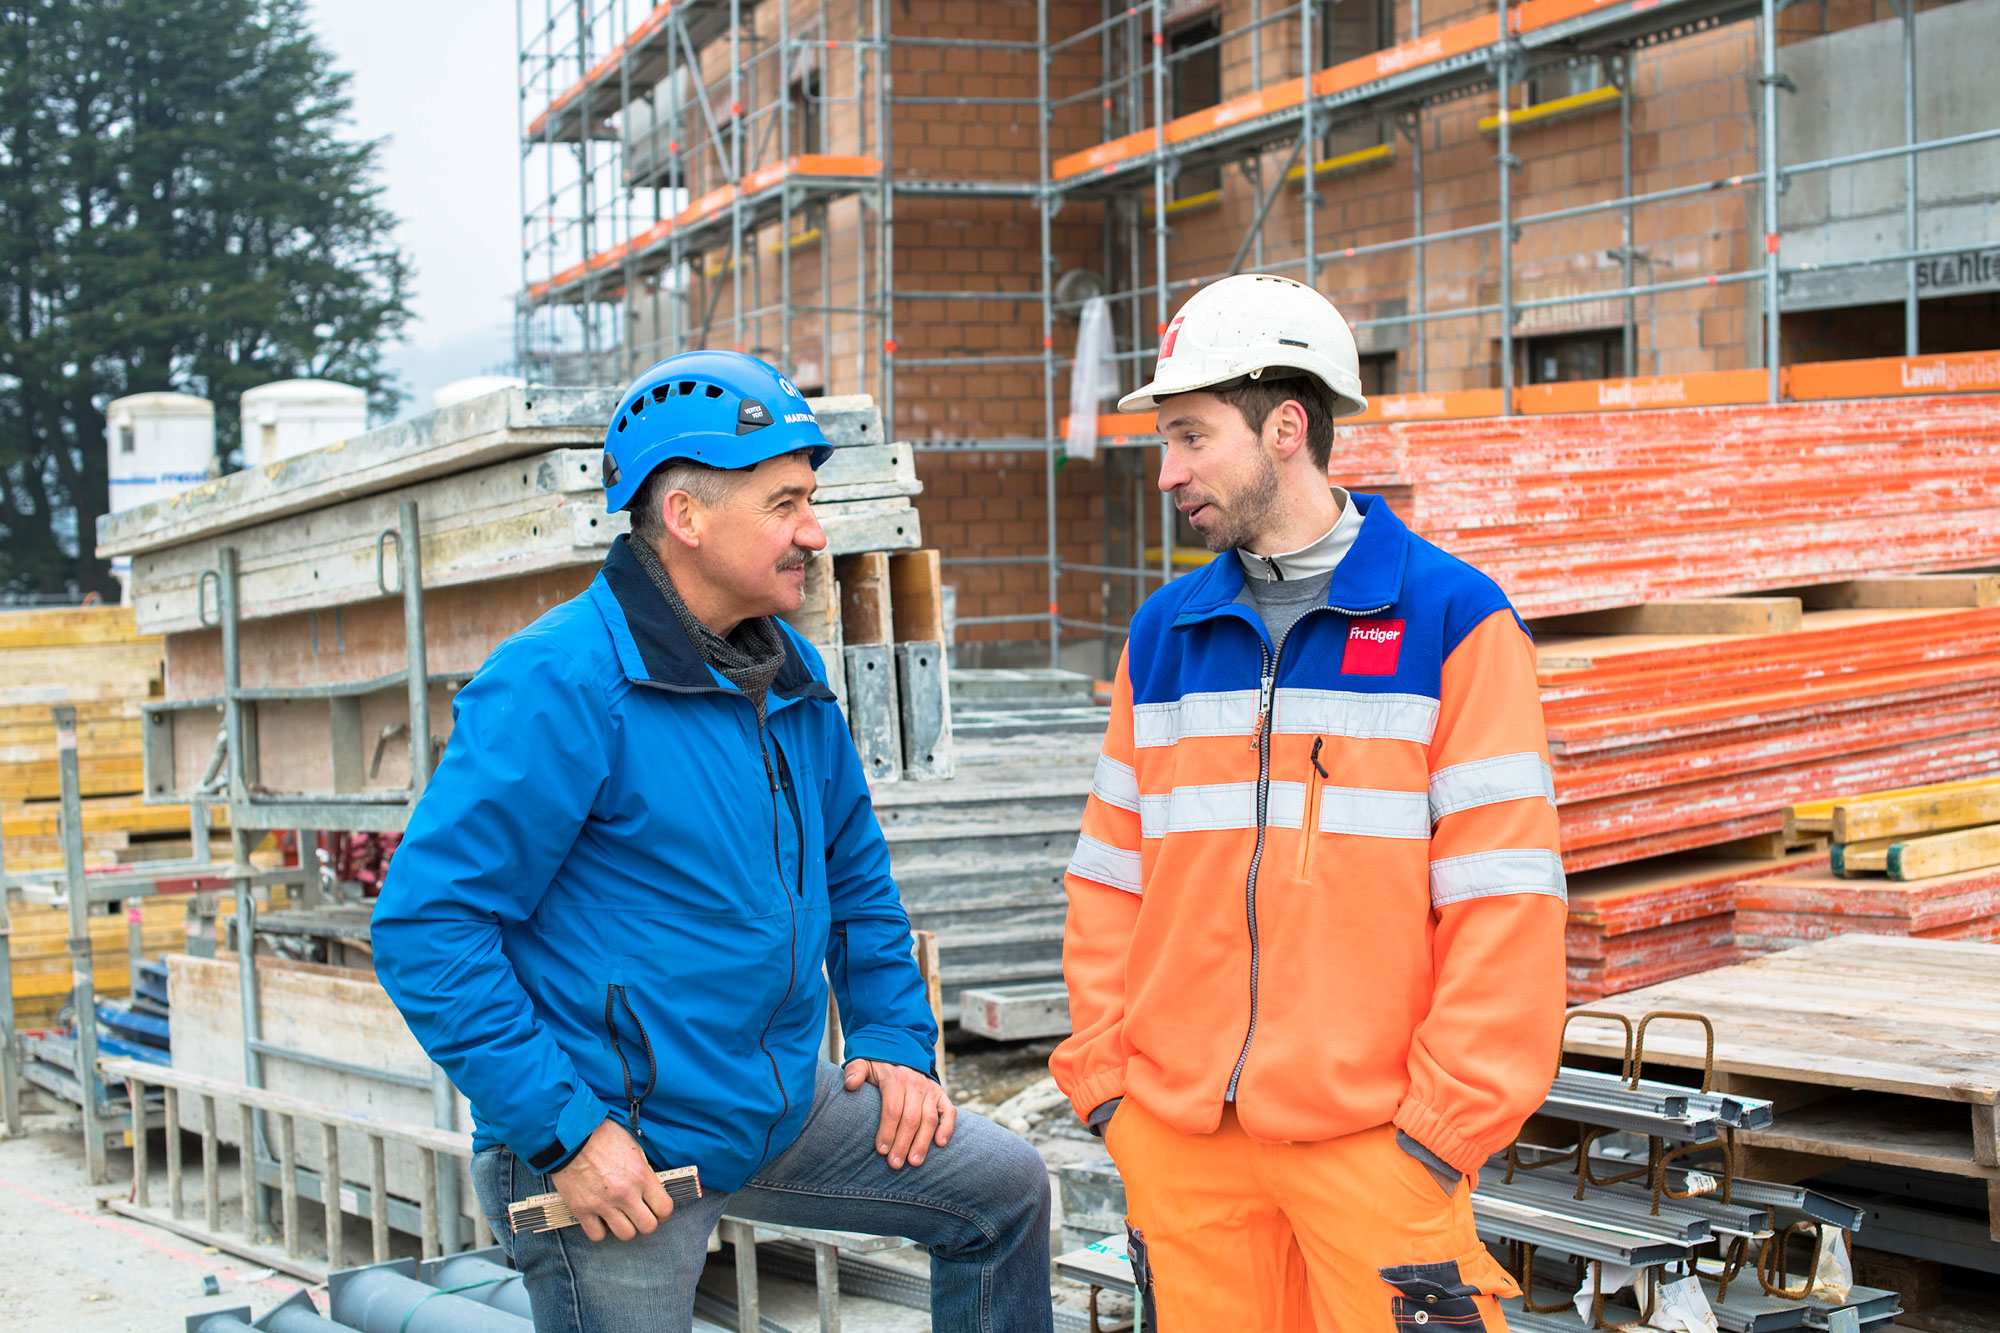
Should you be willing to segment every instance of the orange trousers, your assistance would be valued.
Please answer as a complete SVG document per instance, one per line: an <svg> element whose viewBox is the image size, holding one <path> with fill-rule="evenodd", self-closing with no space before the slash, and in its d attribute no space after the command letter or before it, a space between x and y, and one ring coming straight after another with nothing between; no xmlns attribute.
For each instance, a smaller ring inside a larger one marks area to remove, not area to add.
<svg viewBox="0 0 2000 1333"><path fill-rule="evenodd" d="M1105 1130L1106 1142L1127 1188L1128 1224L1137 1234L1151 1272L1156 1326L1163 1333L1216 1333L1235 1329L1295 1333L1507 1333L1497 1299L1519 1294L1519 1287L1477 1238L1467 1181L1449 1197L1426 1169L1398 1146L1391 1125L1313 1143L1267 1143L1250 1139L1228 1106L1215 1134L1182 1135L1126 1097Z"/></svg>

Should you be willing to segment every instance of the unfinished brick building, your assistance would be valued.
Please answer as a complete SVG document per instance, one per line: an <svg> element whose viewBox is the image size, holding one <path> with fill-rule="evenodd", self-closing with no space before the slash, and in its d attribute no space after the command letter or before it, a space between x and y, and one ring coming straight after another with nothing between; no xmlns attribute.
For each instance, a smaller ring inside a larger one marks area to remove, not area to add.
<svg viewBox="0 0 2000 1333"><path fill-rule="evenodd" d="M1117 649L1113 628L1187 549L1150 483L1158 458L1145 421L1107 419L1094 457L1070 457L1063 440L1078 314L1089 297L1107 297L1121 382L1144 378L1158 329L1197 283L1237 271L1283 271L1328 293L1356 327L1375 415L1414 417L1531 410L1519 393L1550 383L1699 376L1609 392L1688 402L1777 397L1781 365L1875 355L1963 351L2000 345L2000 97L1978 66L2000 39L2000 0L1895 7L1880 0L1790 5L1729 0L1529 0L1510 6L1449 0L1151 0L1128 8L1070 0L521 0L525 279L519 353L534 379L620 381L656 357L690 346L737 346L775 361L809 392L876 394L918 454L924 539L944 551L956 591L961 662L1052 660L1103 672Z"/></svg>

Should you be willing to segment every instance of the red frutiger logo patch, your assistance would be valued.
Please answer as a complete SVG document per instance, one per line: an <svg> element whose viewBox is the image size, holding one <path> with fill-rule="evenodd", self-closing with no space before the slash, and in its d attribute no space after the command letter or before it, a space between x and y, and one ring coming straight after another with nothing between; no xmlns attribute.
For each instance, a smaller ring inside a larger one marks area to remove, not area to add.
<svg viewBox="0 0 2000 1333"><path fill-rule="evenodd" d="M1163 363L1172 356L1179 330L1185 316L1177 316L1169 325L1164 336L1160 350L1158 360Z"/></svg>
<svg viewBox="0 0 2000 1333"><path fill-rule="evenodd" d="M1346 642L1341 671L1345 674L1394 675L1396 671L1405 625L1404 620L1359 620L1351 624Z"/></svg>

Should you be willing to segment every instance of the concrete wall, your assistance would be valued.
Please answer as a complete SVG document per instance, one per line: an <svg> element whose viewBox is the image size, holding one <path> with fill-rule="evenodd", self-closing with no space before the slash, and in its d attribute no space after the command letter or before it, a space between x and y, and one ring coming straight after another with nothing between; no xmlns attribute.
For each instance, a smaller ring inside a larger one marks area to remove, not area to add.
<svg viewBox="0 0 2000 1333"><path fill-rule="evenodd" d="M1918 264L1920 298L2000 290L2000 139L1921 155L1918 159L1919 220L1915 248L1905 243L1905 162L1898 158L1794 177L1780 202L1782 252L1787 263L1838 261L1909 249L1957 251L1956 256ZM1802 162L1890 147L1903 143L1903 22L1892 18L1794 43L1780 50L1779 67L1799 88L1784 98L1779 119L1781 161ZM2000 127L2000 82L1991 77L1994 53L2000 50L2000 0L1965 0L1916 15L1916 138L1926 140ZM1780 298L1785 310L1805 310L1899 300L1905 295L1905 265L1893 263L1788 279Z"/></svg>

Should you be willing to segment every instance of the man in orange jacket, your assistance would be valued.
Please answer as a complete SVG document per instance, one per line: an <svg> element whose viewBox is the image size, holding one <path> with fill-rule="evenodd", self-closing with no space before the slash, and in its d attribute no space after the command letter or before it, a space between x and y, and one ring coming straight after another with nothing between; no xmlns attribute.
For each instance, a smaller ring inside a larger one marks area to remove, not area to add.
<svg viewBox="0 0 2000 1333"><path fill-rule="evenodd" d="M1352 331L1324 296L1287 278L1246 274L1200 289L1165 331L1154 381L1120 402L1121 412L1156 408L1167 450L1159 483L1219 558L1151 596L1134 618L1077 850L1069 868L1065 963L1073 1029L1050 1063L1078 1114L1101 1132L1126 1184L1134 1265L1166 1333L1240 1328L1415 1333L1428 1323L1505 1333L1495 1300L1518 1289L1476 1237L1468 1179L1541 1103L1554 1070L1563 1004L1564 877L1531 640L1493 581L1408 531L1378 496L1349 495L1326 482L1333 418L1365 410Z"/></svg>

